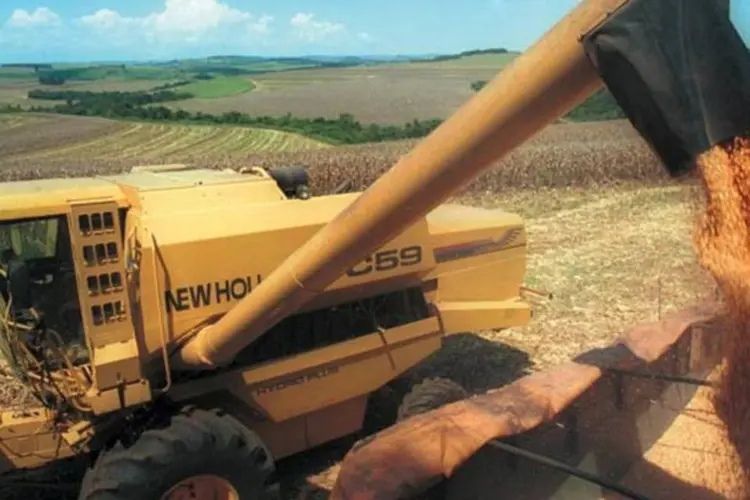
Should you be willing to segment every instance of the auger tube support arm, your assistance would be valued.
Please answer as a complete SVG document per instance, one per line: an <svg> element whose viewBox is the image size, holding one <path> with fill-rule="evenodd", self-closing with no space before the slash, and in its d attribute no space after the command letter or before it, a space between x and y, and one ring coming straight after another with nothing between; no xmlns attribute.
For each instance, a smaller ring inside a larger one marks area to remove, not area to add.
<svg viewBox="0 0 750 500"><path fill-rule="evenodd" d="M216 322L200 330L171 356L172 367L178 370L212 369L231 363L234 356L287 316L303 306L368 254L395 237L471 181L484 170L603 87L603 83L580 43L581 37L631 0L587 0L580 3L537 42L489 82L486 86L370 187L346 209L320 230L263 281L256 289Z"/></svg>

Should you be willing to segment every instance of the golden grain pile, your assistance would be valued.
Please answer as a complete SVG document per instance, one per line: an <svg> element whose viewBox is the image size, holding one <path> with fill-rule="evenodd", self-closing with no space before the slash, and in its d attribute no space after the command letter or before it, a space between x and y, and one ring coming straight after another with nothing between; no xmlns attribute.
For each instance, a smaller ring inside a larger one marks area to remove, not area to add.
<svg viewBox="0 0 750 500"><path fill-rule="evenodd" d="M694 243L701 264L712 274L720 288L730 319L729 327L724 333L725 358L718 391L714 403L717 413L724 424L726 437L745 475L743 479L744 491L741 496L746 499L750 492L750 139L734 139L731 144L717 146L705 154L698 162L706 199L705 213L695 228Z"/></svg>

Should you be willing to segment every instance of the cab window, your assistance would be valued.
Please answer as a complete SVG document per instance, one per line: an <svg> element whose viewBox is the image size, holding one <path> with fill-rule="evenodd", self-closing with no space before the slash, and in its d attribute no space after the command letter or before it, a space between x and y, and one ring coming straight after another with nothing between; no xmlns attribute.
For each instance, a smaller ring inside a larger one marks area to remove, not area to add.
<svg viewBox="0 0 750 500"><path fill-rule="evenodd" d="M58 218L47 218L43 219L0 223L0 261L6 262L12 258L28 261L55 257L57 253L57 241L59 222Z"/></svg>

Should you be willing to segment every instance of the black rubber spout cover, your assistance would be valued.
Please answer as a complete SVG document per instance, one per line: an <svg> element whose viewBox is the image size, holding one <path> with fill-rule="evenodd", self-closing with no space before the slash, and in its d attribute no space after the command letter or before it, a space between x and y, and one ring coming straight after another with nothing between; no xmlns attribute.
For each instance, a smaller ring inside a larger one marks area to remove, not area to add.
<svg viewBox="0 0 750 500"><path fill-rule="evenodd" d="M303 166L295 165L269 167L268 172L277 183L281 190L288 196L295 196L299 187L307 187L309 184L309 177L307 172Z"/></svg>
<svg viewBox="0 0 750 500"><path fill-rule="evenodd" d="M583 38L584 49L611 93L635 128L661 160L672 177L692 171L697 156L718 144L750 132L750 51L730 20L728 0L631 0Z"/></svg>

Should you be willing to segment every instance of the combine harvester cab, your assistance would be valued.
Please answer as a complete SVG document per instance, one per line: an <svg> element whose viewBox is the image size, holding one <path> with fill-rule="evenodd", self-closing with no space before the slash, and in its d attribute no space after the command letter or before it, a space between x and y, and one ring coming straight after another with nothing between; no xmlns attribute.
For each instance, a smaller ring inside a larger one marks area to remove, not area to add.
<svg viewBox="0 0 750 500"><path fill-rule="evenodd" d="M721 360L727 316L720 301L712 300L624 331L611 346L584 352L569 362L525 377L504 387L410 417L353 448L343 461L331 499L336 500L375 500L417 498L452 499L719 498L715 493L676 478L643 459L648 450L670 431L680 427L683 436L701 434L712 427L694 416L686 417L683 411L705 411L703 389ZM535 117L556 104L545 102L544 93L585 92L590 84L585 75L595 73L607 86L631 122L674 177L692 172L701 153L750 132L750 51L730 17L730 2L711 0L585 0L483 90L519 116ZM685 447L672 452L686 474L716 459ZM504 82L525 89L525 96L503 87Z"/></svg>

